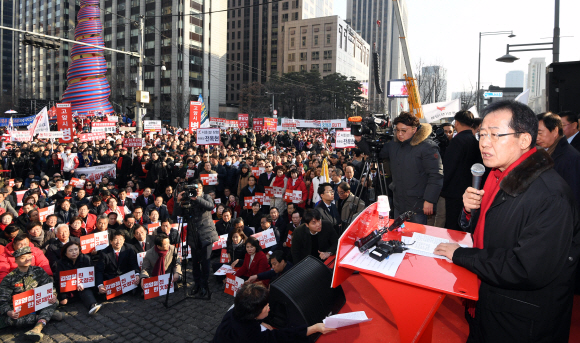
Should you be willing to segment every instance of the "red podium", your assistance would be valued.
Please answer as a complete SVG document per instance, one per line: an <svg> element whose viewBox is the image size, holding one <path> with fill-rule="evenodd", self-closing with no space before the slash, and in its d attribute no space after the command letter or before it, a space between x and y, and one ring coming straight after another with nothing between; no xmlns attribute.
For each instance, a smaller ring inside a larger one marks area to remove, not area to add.
<svg viewBox="0 0 580 343"><path fill-rule="evenodd" d="M353 222L340 238L336 257L332 287L336 287L343 282L356 270L374 287L383 298L389 307L396 321L401 342L431 342L433 327L432 319L447 294L454 295L462 298L474 300L478 300L478 277L464 268L444 260L407 253L403 261L400 265L394 277L390 277L370 270L358 269L348 265L341 265L342 260L353 249L358 249L354 244L355 240L365 236L378 227L378 215L375 203L365 209ZM402 236L410 236L416 232L447 239L453 242L472 247L471 235L467 233L406 222L402 232L390 232L382 238L400 240Z"/></svg>

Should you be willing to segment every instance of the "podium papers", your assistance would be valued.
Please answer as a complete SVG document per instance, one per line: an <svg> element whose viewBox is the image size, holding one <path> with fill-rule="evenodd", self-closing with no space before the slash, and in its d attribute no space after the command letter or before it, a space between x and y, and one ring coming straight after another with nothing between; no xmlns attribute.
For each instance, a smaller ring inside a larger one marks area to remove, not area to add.
<svg viewBox="0 0 580 343"><path fill-rule="evenodd" d="M374 272L389 276L394 277L399 267L405 256L406 252L400 253L395 253L391 255L386 259L380 262L372 258L367 254L361 253L357 248L353 248L345 257L341 262L341 265L351 266L356 268Z"/></svg>
<svg viewBox="0 0 580 343"><path fill-rule="evenodd" d="M344 313L331 316L324 319L323 322L327 328L338 328L342 327L361 323L371 321L372 319L367 318L365 311L358 311L356 312Z"/></svg>

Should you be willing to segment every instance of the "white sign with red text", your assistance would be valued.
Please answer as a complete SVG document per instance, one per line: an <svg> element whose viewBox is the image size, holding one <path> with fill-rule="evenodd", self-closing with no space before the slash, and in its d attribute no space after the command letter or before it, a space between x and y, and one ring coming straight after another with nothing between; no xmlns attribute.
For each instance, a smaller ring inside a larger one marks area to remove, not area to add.
<svg viewBox="0 0 580 343"><path fill-rule="evenodd" d="M263 249L276 245L276 240L274 232L272 228L271 227L270 229L257 233L253 235L252 236L258 239L260 243L261 248Z"/></svg>

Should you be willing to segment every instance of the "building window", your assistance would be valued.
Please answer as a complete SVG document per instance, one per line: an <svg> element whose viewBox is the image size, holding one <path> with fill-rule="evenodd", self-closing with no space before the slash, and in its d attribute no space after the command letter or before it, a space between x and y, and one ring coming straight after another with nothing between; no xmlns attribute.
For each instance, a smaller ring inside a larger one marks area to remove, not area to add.
<svg viewBox="0 0 580 343"><path fill-rule="evenodd" d="M288 13L284 13L283 15L282 13L282 22L287 22L288 20Z"/></svg>
<svg viewBox="0 0 580 343"><path fill-rule="evenodd" d="M306 38L307 37L303 36L301 41L301 45L302 47L306 47Z"/></svg>
<svg viewBox="0 0 580 343"><path fill-rule="evenodd" d="M324 64L323 65L323 72L331 72L332 68L332 64L330 63L326 63Z"/></svg>
<svg viewBox="0 0 580 343"><path fill-rule="evenodd" d="M307 52L301 52L300 55L300 60L303 61L307 61Z"/></svg>
<svg viewBox="0 0 580 343"><path fill-rule="evenodd" d="M318 46L318 35L315 35L314 38L314 46Z"/></svg>
<svg viewBox="0 0 580 343"><path fill-rule="evenodd" d="M307 65L300 65L300 71L307 71Z"/></svg>
<svg viewBox="0 0 580 343"><path fill-rule="evenodd" d="M311 60L319 60L319 53L317 50L316 52L312 52L311 55Z"/></svg>
<svg viewBox="0 0 580 343"><path fill-rule="evenodd" d="M324 60L327 60L332 59L332 50L326 50L328 51L324 51Z"/></svg>
<svg viewBox="0 0 580 343"><path fill-rule="evenodd" d="M282 5L282 10L287 10L289 9L289 5L288 2L284 2Z"/></svg>
<svg viewBox="0 0 580 343"><path fill-rule="evenodd" d="M331 34L327 34L326 37L326 44L330 45L331 43Z"/></svg>
<svg viewBox="0 0 580 343"><path fill-rule="evenodd" d="M290 40L290 47L294 47L295 42L294 37L291 37Z"/></svg>
<svg viewBox="0 0 580 343"><path fill-rule="evenodd" d="M311 67L311 71L319 71L319 64L312 64Z"/></svg>
<svg viewBox="0 0 580 343"><path fill-rule="evenodd" d="M292 54L288 54L288 61L291 62L295 61L295 53L290 53Z"/></svg>
<svg viewBox="0 0 580 343"><path fill-rule="evenodd" d="M295 70L295 66L288 66L288 72L294 72Z"/></svg>
<svg viewBox="0 0 580 343"><path fill-rule="evenodd" d="M298 12L294 12L293 14L292 12L292 20L298 20Z"/></svg>

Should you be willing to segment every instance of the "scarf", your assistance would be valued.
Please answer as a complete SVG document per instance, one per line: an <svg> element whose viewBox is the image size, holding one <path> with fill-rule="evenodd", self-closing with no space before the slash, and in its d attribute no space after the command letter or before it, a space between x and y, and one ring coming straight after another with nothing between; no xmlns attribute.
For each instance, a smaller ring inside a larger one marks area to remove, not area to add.
<svg viewBox="0 0 580 343"><path fill-rule="evenodd" d="M559 137L558 137L552 145L546 150L551 157L552 154L555 150L559 142L562 138L563 136Z"/></svg>
<svg viewBox="0 0 580 343"><path fill-rule="evenodd" d="M0 222L0 230L4 231L5 229L9 224L1 224Z"/></svg>
<svg viewBox="0 0 580 343"><path fill-rule="evenodd" d="M284 187L284 185L285 177L283 176L281 177L275 176L273 181L272 184L273 187L280 187L280 188Z"/></svg>
<svg viewBox="0 0 580 343"><path fill-rule="evenodd" d="M496 168L493 168L485 183L483 190L485 191L481 202L479 218L473 235L474 248L483 249L484 247L484 237L485 221L487 212L491 206L501 187L501 182L505 176L507 176L513 169L538 150L535 147L521 156L518 160L513 163L503 172ZM466 304L468 311L473 318L475 317L475 301L468 301ZM481 285L481 280L478 280L478 285Z"/></svg>
<svg viewBox="0 0 580 343"><path fill-rule="evenodd" d="M40 247L43 244L44 240L45 233L44 230L41 230L41 234L37 237L33 237L29 235L28 236L30 240Z"/></svg>
<svg viewBox="0 0 580 343"><path fill-rule="evenodd" d="M82 235L82 228L80 228L77 230L75 230L71 228L70 231L70 235L74 237L80 238Z"/></svg>
<svg viewBox="0 0 580 343"><path fill-rule="evenodd" d="M153 268L151 277L165 274L165 269L166 271L165 264L165 258L169 250L165 251L163 251L159 250L157 246L154 247L156 253L158 254L158 258Z"/></svg>

